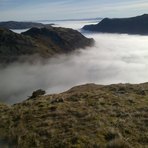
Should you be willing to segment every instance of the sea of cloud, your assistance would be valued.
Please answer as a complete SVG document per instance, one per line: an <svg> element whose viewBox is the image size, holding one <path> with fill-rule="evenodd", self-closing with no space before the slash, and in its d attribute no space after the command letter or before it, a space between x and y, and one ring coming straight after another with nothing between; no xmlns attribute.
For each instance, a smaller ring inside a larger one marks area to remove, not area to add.
<svg viewBox="0 0 148 148"><path fill-rule="evenodd" d="M64 91L76 85L88 83L106 84L119 83L137 83L148 82L148 36L131 35L123 34L94 34L87 32L82 32L85 36L89 37L93 37L95 40L95 47L88 47L84 49L80 49L73 53L69 55L61 55L57 57L53 58L49 60L45 63L39 62L31 66L29 63L14 63L4 68L0 68L0 100L4 102L10 103L14 103L19 102L25 99L31 95L32 91L39 89L45 89L47 93L56 93Z"/></svg>

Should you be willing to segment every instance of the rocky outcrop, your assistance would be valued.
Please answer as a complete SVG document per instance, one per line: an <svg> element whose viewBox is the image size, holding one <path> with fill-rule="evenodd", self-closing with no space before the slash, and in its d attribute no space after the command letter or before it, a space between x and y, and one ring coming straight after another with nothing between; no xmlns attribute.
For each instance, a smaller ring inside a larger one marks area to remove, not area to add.
<svg viewBox="0 0 148 148"><path fill-rule="evenodd" d="M46 94L46 91L42 90L43 89L39 89L35 91L34 91L31 96L30 99L38 97Z"/></svg>
<svg viewBox="0 0 148 148"><path fill-rule="evenodd" d="M112 19L106 18L101 21L101 22L95 25L87 25L82 28L85 30L96 32L111 33L120 33L135 34L148 35L148 14L145 14L140 16L128 18L116 18Z"/></svg>
<svg viewBox="0 0 148 148"><path fill-rule="evenodd" d="M1 28L14 29L26 29L34 27L35 27L39 28L53 25L55 24L46 24L46 25L41 23L29 22L20 22L12 21L8 21L6 22L0 22L0 26Z"/></svg>
<svg viewBox="0 0 148 148"><path fill-rule="evenodd" d="M19 60L28 60L28 57L34 55L38 55L44 58L49 58L56 54L67 53L74 51L74 50L79 48L83 48L87 46L91 46L94 42L93 39L89 39L83 36L82 34L75 30L66 28L45 27L43 28L32 28L24 33L20 34L15 33L7 29L0 29L0 63L8 63ZM32 58L29 59L33 60Z"/></svg>
<svg viewBox="0 0 148 148"><path fill-rule="evenodd" d="M148 143L148 135L147 137L148 129L148 83L142 84L120 84L104 86L103 85L89 84L74 87L64 93L48 95L35 95L33 99L28 99L24 102L8 106L0 103L0 145L2 140L5 145L5 147L10 145L16 147L43 147L50 146L51 148L60 147L95 147L130 148L135 147L133 148L147 147Z"/></svg>

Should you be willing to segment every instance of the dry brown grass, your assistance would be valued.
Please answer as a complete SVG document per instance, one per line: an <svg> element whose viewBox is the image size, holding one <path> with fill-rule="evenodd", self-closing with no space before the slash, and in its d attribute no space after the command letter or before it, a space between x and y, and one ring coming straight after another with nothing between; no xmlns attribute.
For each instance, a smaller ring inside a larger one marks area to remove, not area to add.
<svg viewBox="0 0 148 148"><path fill-rule="evenodd" d="M42 96L37 97L12 106L0 105L0 139L4 139L10 144L15 143L19 147L23 148L30 147L49 147L54 148L58 147L77 148L86 148L84 147L93 148L105 147L112 148L126 148L130 147L139 148L143 148L148 146L148 96L147 92L148 84L135 85L127 84L122 84L106 86L91 84L75 87L64 93Z"/></svg>

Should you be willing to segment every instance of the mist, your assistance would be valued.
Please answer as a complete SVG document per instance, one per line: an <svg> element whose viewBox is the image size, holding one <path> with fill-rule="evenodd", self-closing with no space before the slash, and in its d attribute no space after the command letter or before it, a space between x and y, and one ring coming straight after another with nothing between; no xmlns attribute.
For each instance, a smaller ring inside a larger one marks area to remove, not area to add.
<svg viewBox="0 0 148 148"><path fill-rule="evenodd" d="M20 102L28 98L34 90L41 89L39 88L46 90L47 93L58 93L69 89L74 86L87 83L105 84L120 83L140 83L148 81L148 36L131 35L123 34L95 34L83 33L85 36L94 38L96 42L95 46L77 50L77 51L69 55L61 55L57 57L53 58L49 60L45 63L39 62L33 65L26 63L15 63L8 66L0 69L0 101L12 104L13 103Z"/></svg>

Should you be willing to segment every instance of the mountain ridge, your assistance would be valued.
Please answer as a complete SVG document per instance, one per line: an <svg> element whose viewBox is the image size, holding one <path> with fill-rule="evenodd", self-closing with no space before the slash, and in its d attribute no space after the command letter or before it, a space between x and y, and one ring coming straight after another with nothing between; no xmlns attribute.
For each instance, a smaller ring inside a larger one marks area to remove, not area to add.
<svg viewBox="0 0 148 148"><path fill-rule="evenodd" d="M128 18L115 18L109 19L111 18L104 18L102 21L95 25L87 25L82 28L82 29L95 32L112 33L123 33L134 34L147 35L148 33L148 14L142 14L144 15Z"/></svg>
<svg viewBox="0 0 148 148"><path fill-rule="evenodd" d="M51 27L36 28L32 28L25 32L20 34L15 33L10 30L2 28L0 28L0 62L3 63L10 63L18 60L21 59L27 60L26 56L38 55L44 58L49 58L57 54L61 54L63 53L65 54L73 51L79 48L82 48L93 45L94 41L93 39L89 39L87 38L77 31L72 29L57 27L58 28L54 27L49 26Z"/></svg>
<svg viewBox="0 0 148 148"><path fill-rule="evenodd" d="M45 24L34 22L23 22L11 21L7 21L5 22L0 22L0 26L1 28L12 29L28 29L34 27L42 28L43 27L47 27L55 24Z"/></svg>

